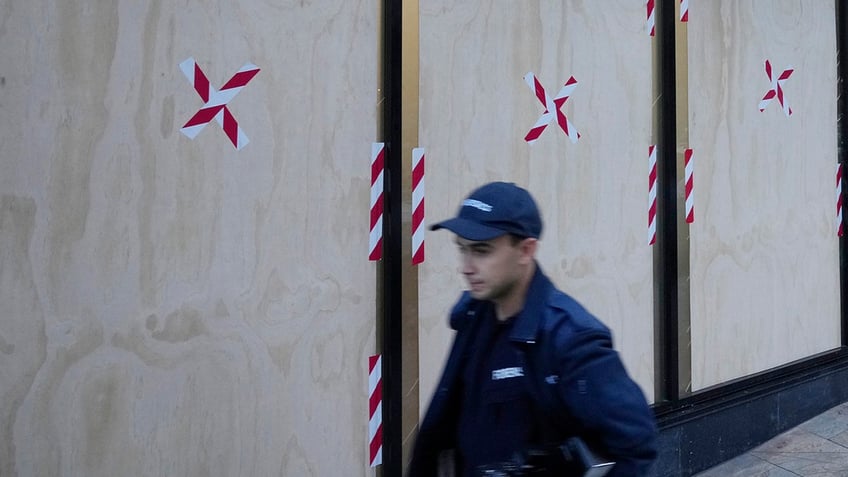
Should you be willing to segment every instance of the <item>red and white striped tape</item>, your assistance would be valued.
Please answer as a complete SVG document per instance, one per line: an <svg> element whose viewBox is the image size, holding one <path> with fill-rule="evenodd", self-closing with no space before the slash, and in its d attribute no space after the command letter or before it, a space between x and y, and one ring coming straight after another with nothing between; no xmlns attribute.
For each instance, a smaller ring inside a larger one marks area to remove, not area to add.
<svg viewBox="0 0 848 477"><path fill-rule="evenodd" d="M693 172L694 168L693 155L693 149L686 149L685 152L685 204L686 222L691 224L694 220L694 216L693 207L694 203L693 190Z"/></svg>
<svg viewBox="0 0 848 477"><path fill-rule="evenodd" d="M838 236L843 236L843 223L842 206L843 202L842 185L842 180L843 166L840 162L837 166L836 179L836 198L837 220L836 218L837 232Z"/></svg>
<svg viewBox="0 0 848 477"><path fill-rule="evenodd" d="M205 75L193 58L189 58L180 64L181 69L205 103L201 109L181 128L181 132L193 140L205 126L214 119L222 128L238 151L250 142L227 107L227 105L260 70L257 66L247 62L218 92L213 88Z"/></svg>
<svg viewBox="0 0 848 477"><path fill-rule="evenodd" d="M424 225L425 203L425 184L424 180L425 168L425 148L415 148L412 152L412 261L413 265L423 263L425 256L425 247L424 243L425 229Z"/></svg>
<svg viewBox="0 0 848 477"><path fill-rule="evenodd" d="M651 37L655 36L655 0L646 0L647 16L647 28Z"/></svg>
<svg viewBox="0 0 848 477"><path fill-rule="evenodd" d="M795 70L791 66L785 70L778 76L772 75L772 68L769 60L765 60L765 70L771 84L771 88L765 94L759 104L759 110L762 112L774 98L777 98L782 108L784 113L787 117L792 114L792 110L789 106L784 96L783 85Z"/></svg>
<svg viewBox="0 0 848 477"><path fill-rule="evenodd" d="M653 245L656 240L656 224L657 202L657 176L656 149L656 145L649 145L649 168L648 215L648 241L649 245Z"/></svg>
<svg viewBox="0 0 848 477"><path fill-rule="evenodd" d="M376 261L382 259L383 207L384 198L383 193L384 159L385 147L383 143L372 143L371 158L371 177L370 200L370 224L369 247L369 260Z"/></svg>
<svg viewBox="0 0 848 477"><path fill-rule="evenodd" d="M646 6L647 28L650 36L655 36L655 0L646 0ZM680 0L680 22L688 22L689 0Z"/></svg>
<svg viewBox="0 0 848 477"><path fill-rule="evenodd" d="M545 90L533 72L528 72L523 79L540 102L545 106L545 110L536 123L527 134L524 139L530 144L534 144L548 125L556 118L558 123L567 136L569 137L572 143L576 143L580 136L580 134L567 117L560 109L569 98L577 86L577 81L572 75L569 79L553 99L546 94Z"/></svg>
<svg viewBox="0 0 848 477"><path fill-rule="evenodd" d="M373 467L382 464L382 390L381 367L381 355L369 356L369 458L370 466Z"/></svg>

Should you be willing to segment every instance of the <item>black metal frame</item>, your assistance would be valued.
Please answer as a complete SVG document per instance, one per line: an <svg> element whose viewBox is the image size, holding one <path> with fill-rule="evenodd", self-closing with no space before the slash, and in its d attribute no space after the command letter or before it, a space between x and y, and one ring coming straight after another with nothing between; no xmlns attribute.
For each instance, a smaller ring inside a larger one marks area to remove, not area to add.
<svg viewBox="0 0 848 477"><path fill-rule="evenodd" d="M848 120L846 116L848 112L848 63L848 8L842 0L835 0L837 40L837 129L838 152L837 159L844 168L848 158ZM848 346L848 247L848 241L845 235L839 239L840 263L841 325L841 342L843 347ZM844 189L845 181L843 169L843 205L845 201L845 193Z"/></svg>
<svg viewBox="0 0 848 477"><path fill-rule="evenodd" d="M382 297L383 301L382 329L383 423L383 476L401 476L403 467L402 440L402 362L403 358L402 337L402 179L402 40L402 0L384 0L383 5L383 88L384 96L382 115L385 143L383 249Z"/></svg>
<svg viewBox="0 0 848 477"><path fill-rule="evenodd" d="M657 372L656 402L675 401L679 399L678 291L677 283L678 263L677 228L676 115L675 9L675 1L660 1L655 4L655 36L657 43L657 75L661 89L657 103L657 239L654 245L655 311L658 332L655 347Z"/></svg>

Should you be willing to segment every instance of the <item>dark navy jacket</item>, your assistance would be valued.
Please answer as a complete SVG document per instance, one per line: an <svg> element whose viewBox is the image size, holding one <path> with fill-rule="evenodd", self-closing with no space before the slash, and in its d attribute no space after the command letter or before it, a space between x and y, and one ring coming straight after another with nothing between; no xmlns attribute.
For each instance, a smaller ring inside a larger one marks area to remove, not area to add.
<svg viewBox="0 0 848 477"><path fill-rule="evenodd" d="M610 330L572 298L555 288L551 281L542 273L537 265L523 309L516 318L510 339L521 351L525 361L524 370L528 391L538 408L538 425L543 428L548 442L538 444L558 444L573 436L581 436L591 447L618 462L607 477L637 477L646 475L656 455L656 430L654 416L640 388L628 375L617 353L613 348ZM468 355L468 349L480 321L475 319L482 308L492 304L473 299L466 291L451 311L450 324L457 332L440 381L418 433L409 467L408 477L437 477L441 452L456 448L456 431L461 392L457 386Z"/></svg>

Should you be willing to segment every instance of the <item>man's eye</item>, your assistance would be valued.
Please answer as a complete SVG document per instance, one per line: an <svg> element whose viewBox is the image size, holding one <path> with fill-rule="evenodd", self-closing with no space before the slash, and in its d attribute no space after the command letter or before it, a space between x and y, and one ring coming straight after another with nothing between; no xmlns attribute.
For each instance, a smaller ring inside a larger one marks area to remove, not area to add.
<svg viewBox="0 0 848 477"><path fill-rule="evenodd" d="M491 248L484 246L463 246L461 245L457 247L458 251L461 255L482 256L487 255L491 253Z"/></svg>

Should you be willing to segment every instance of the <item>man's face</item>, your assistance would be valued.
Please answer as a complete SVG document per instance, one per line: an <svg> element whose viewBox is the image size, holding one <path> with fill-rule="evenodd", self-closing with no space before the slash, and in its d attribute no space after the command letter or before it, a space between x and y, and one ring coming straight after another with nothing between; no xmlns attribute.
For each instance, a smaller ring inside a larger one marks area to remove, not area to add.
<svg viewBox="0 0 848 477"><path fill-rule="evenodd" d="M470 293L475 299L497 301L506 299L514 292L522 272L523 266L532 261L532 254L528 254L526 245L527 241L536 239L525 239L520 241L508 235L504 235L494 239L483 241L473 241L457 236L456 241L460 255L460 271L467 281Z"/></svg>

